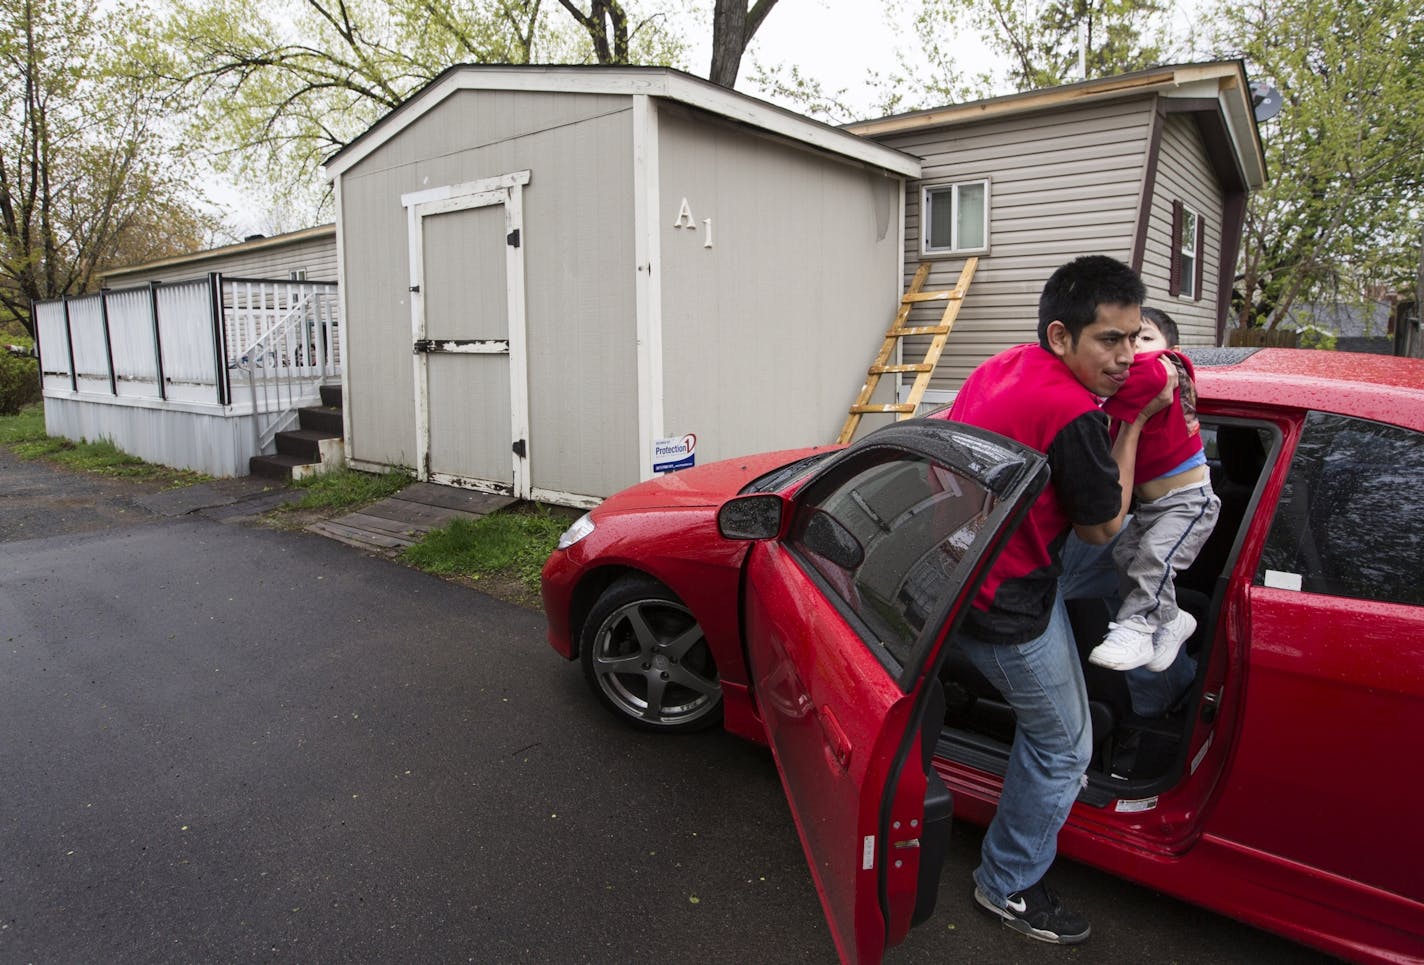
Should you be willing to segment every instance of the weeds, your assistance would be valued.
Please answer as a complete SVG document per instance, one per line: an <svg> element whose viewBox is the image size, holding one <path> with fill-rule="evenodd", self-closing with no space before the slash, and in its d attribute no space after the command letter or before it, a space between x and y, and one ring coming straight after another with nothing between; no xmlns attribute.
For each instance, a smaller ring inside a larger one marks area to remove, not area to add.
<svg viewBox="0 0 1424 965"><path fill-rule="evenodd" d="M530 592L538 592L540 571L569 522L568 516L541 506L527 506L519 510L492 514L473 520L455 520L447 527L429 532L422 541L404 552L403 559L412 565L433 573L471 577L510 576Z"/></svg>
<svg viewBox="0 0 1424 965"><path fill-rule="evenodd" d="M343 468L293 482L293 486L304 491L301 499L281 508L287 510L339 509L375 501L392 495L410 483L414 477L407 470L397 469L377 474Z"/></svg>
<svg viewBox="0 0 1424 965"><path fill-rule="evenodd" d="M108 440L75 442L61 437L50 437L45 432L43 406L38 404L23 408L17 415L0 416L0 442L21 459L49 461L69 469L106 476L155 481L173 487L192 485L210 478L203 474L149 463L120 449Z"/></svg>

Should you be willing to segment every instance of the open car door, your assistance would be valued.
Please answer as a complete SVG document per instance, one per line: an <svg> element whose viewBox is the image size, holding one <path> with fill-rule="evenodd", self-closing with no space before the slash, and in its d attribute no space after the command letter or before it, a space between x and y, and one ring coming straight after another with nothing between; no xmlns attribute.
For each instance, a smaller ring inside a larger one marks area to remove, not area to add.
<svg viewBox="0 0 1424 965"><path fill-rule="evenodd" d="M944 718L944 694L937 674L946 637L967 607L1003 542L1048 480L1044 456L990 432L942 420L912 420L884 428L834 458L791 498L768 494L741 497L724 505L718 520L724 537L759 539L746 562L744 620L753 685L782 781L839 954L845 962L873 963L932 912L948 840L952 800L930 762Z"/></svg>

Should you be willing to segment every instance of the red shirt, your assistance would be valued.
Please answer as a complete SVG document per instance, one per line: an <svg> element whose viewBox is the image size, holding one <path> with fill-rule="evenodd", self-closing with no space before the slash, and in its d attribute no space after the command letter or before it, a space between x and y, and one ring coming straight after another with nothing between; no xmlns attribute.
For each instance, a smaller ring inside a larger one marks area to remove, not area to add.
<svg viewBox="0 0 1424 965"><path fill-rule="evenodd" d="M990 643L1024 643L1046 630L1061 570L1061 549L1072 524L1095 525L1113 519L1120 510L1121 493L1105 420L1096 398L1055 355L1034 343L1006 350L977 367L960 390L951 409L937 417L980 426L1023 443L1049 456L1050 481L1006 544L977 595L963 629L973 637Z"/></svg>
<svg viewBox="0 0 1424 965"><path fill-rule="evenodd" d="M1140 435L1137 448L1135 477L1138 482L1151 481L1171 472L1203 449L1195 409L1194 369L1189 359L1176 351L1141 353L1134 360L1126 383L1103 403L1103 410L1116 419L1126 422L1134 420L1145 405L1155 398L1167 381L1166 372L1158 360L1164 357L1179 364L1179 378L1172 403L1148 419Z"/></svg>

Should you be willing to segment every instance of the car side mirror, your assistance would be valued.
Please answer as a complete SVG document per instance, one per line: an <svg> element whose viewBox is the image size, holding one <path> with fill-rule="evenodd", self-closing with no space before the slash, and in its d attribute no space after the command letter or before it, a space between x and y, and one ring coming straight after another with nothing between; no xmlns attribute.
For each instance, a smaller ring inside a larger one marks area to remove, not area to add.
<svg viewBox="0 0 1424 965"><path fill-rule="evenodd" d="M786 513L787 503L780 495L767 493L747 495L729 500L717 512L718 531L724 538L736 540L773 540L782 533Z"/></svg>

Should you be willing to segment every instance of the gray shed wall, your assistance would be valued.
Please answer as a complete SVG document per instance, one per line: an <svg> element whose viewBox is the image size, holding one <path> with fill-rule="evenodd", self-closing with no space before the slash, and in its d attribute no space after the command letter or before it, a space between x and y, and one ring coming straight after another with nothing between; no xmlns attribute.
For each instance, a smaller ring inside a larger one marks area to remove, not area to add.
<svg viewBox="0 0 1424 965"><path fill-rule="evenodd" d="M1183 345L1215 345L1222 240L1223 194L1208 156L1195 118L1185 114L1170 114L1165 117L1158 159L1158 171L1141 272L1148 285L1148 303L1168 313L1177 322ZM1172 201L1179 201L1197 211L1204 220L1204 266L1200 299L1168 296L1172 247Z"/></svg>
<svg viewBox="0 0 1424 965"><path fill-rule="evenodd" d="M286 280L292 270L305 270L307 281L337 282L338 276L335 230L329 234L254 250L240 250L228 254L197 258L179 263L142 271L109 273L106 277L106 285L114 289L148 284L151 280L169 283L203 277L212 271L235 277Z"/></svg>
<svg viewBox="0 0 1424 965"><path fill-rule="evenodd" d="M931 390L955 390L979 362L1009 346L1036 339L1038 296L1051 271L1080 254L1102 253L1130 262L1155 106L1147 100L1091 106L878 138L883 144L924 158L923 178L907 187L905 286L920 261L920 199L922 186L983 178L990 179L990 251L981 255L977 272L934 377ZM937 257L925 290L952 288L965 260L963 256ZM933 324L943 307L924 307L912 314L912 324ZM905 362L921 360L927 340L905 340Z"/></svg>
<svg viewBox="0 0 1424 965"><path fill-rule="evenodd" d="M523 191L525 279L530 409L530 472L535 487L574 494L606 494L637 481L637 383L633 237L631 99L621 96L459 90L340 176L344 254L351 435L346 444L353 460L380 464L412 466L416 450L406 213L400 201L402 194L527 170L532 178Z"/></svg>
<svg viewBox="0 0 1424 965"><path fill-rule="evenodd" d="M662 310L665 431L670 435L698 434L698 464L752 452L833 442L895 312L899 294L901 179L809 151L670 105L660 105L658 116L660 164L658 232L662 256ZM684 197L696 226L673 227ZM893 378L885 378L875 402L892 402ZM889 418L876 416L864 419L860 432ZM705 247L710 217L712 248Z"/></svg>

